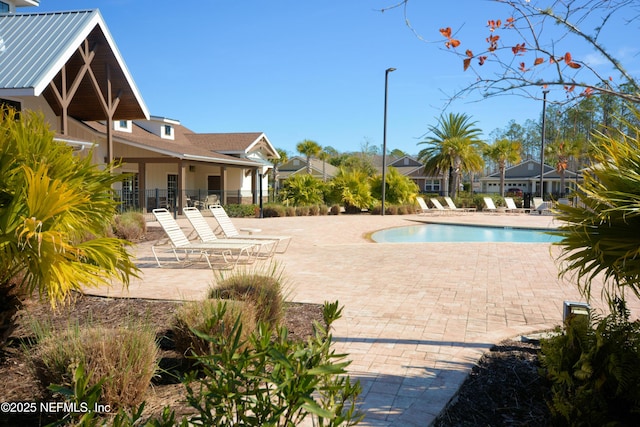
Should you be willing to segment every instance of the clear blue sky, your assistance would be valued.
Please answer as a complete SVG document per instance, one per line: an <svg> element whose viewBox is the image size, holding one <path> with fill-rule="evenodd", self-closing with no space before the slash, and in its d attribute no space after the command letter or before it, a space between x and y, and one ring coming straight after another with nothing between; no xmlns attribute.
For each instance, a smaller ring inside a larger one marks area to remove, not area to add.
<svg viewBox="0 0 640 427"><path fill-rule="evenodd" d="M415 154L421 148L417 143L440 114L449 95L470 83L474 75L462 71L460 59L443 51L442 43L428 43L417 38L406 26L401 9L380 13L377 9L394 4L396 0L226 0L208 0L196 2L153 0L41 0L39 8L22 8L23 12L99 9L152 115L176 119L195 132L264 132L274 145L295 155L295 145L305 138L342 151L358 151L365 141L381 147L383 141L384 71L391 66L398 70L389 75L387 147ZM440 39L438 29L445 26L463 29L481 40L486 36L486 20L507 15L509 10L493 2L478 0L437 2L415 0L410 3L409 17L414 27L433 42ZM487 136L494 128L503 127L512 119L520 121L539 118L542 106L540 101L512 96L481 100L477 97L457 101L446 110L470 114Z"/></svg>

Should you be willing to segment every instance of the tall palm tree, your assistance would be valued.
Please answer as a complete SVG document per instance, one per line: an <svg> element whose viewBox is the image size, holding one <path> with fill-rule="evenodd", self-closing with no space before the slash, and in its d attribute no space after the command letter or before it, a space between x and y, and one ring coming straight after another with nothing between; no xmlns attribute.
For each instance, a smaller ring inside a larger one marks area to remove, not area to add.
<svg viewBox="0 0 640 427"><path fill-rule="evenodd" d="M496 162L498 166L500 174L500 194L503 198L504 196L505 170L508 163L515 163L520 161L521 143L507 139L500 139L493 144L485 148L484 153L488 158Z"/></svg>
<svg viewBox="0 0 640 427"><path fill-rule="evenodd" d="M320 160L322 160L323 164L322 173L322 178L323 182L326 182L326 163L331 156L330 155L326 150L322 149L317 155Z"/></svg>
<svg viewBox="0 0 640 427"><path fill-rule="evenodd" d="M276 150L280 158L276 158L270 159L273 165L272 172L272 178L274 193L274 201L277 196L279 186L278 175L278 170L279 166L287 162L288 160L288 155L287 151L283 149L277 148Z"/></svg>
<svg viewBox="0 0 640 427"><path fill-rule="evenodd" d="M318 155L321 152L322 148L318 143L312 140L305 139L297 144L296 148L298 152L306 157L307 167L307 173L311 175L311 158Z"/></svg>
<svg viewBox="0 0 640 427"><path fill-rule="evenodd" d="M419 144L424 144L428 146L419 152L419 158L425 165L425 174L439 174L449 172L451 179L449 185L450 189L448 193L455 198L463 173L477 172L482 170L484 163L481 152L485 144L480 138L481 130L475 126L477 122L472 122L468 115L449 113L449 115L439 117L437 126L429 126L429 132L433 134Z"/></svg>
<svg viewBox="0 0 640 427"><path fill-rule="evenodd" d="M565 172L568 167L570 159L575 156L579 155L582 149L582 144L577 139L560 139L548 144L545 148L545 157L555 163L556 171L560 177L560 197L565 197Z"/></svg>

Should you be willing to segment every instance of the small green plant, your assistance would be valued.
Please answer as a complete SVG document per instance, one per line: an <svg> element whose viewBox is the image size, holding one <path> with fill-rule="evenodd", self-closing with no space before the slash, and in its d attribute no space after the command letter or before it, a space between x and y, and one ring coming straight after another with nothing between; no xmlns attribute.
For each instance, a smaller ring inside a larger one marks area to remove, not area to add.
<svg viewBox="0 0 640 427"><path fill-rule="evenodd" d="M315 336L306 343L289 341L286 327L278 328L275 339L268 325L261 323L250 339L252 345L245 345L242 335L242 323L238 317L230 334L223 336L200 335L222 351L196 358L201 374L191 373L184 379L188 403L198 410L198 415L190 419L191 424L197 426L292 426L297 425L310 415L317 419L317 426L356 425L363 417L356 410L356 400L362 389L358 382L352 384L345 370L350 362L344 360L346 355L336 354L331 348L332 335L328 332L332 323L342 315L337 303L325 304L323 312L327 328L317 324Z"/></svg>
<svg viewBox="0 0 640 427"><path fill-rule="evenodd" d="M155 340L155 332L145 325L137 325L127 328L85 327L71 326L61 331L47 331L47 327L39 329L43 335L39 338L37 346L30 356L36 375L44 385L55 384L67 385L72 384L76 367L81 363L91 379L90 386L100 383L104 402L114 408L123 406L128 407L138 404L142 399L156 370L158 350Z"/></svg>
<svg viewBox="0 0 640 427"><path fill-rule="evenodd" d="M640 407L640 321L629 322L629 314L622 300L617 300L618 307L615 312L603 318L599 317L592 313L593 322L578 318L571 319L565 326L564 334L559 329L557 336L542 342L541 361L546 375L552 383L552 400L548 403L551 412L558 422L573 425L632 425L636 423Z"/></svg>
<svg viewBox="0 0 640 427"><path fill-rule="evenodd" d="M266 267L248 270L239 269L227 274L222 272L216 285L210 288L207 295L208 298L243 301L254 306L256 321L268 323L274 328L280 325L284 315L284 278L276 263Z"/></svg>
<svg viewBox="0 0 640 427"><path fill-rule="evenodd" d="M285 217L286 215L285 207L279 204L270 203L272 204L263 205L263 215L265 218L268 217Z"/></svg>
<svg viewBox="0 0 640 427"><path fill-rule="evenodd" d="M186 355L194 354L199 355L206 355L224 350L215 346L214 342L202 339L201 334L227 337L233 332L233 325L238 318L243 325L243 342L247 341L248 335L256 328L255 311L253 305L238 301L214 299L208 299L201 301L187 302L181 306L175 314L174 337L176 350Z"/></svg>
<svg viewBox="0 0 640 427"><path fill-rule="evenodd" d="M309 216L310 211L310 207L308 206L297 206L296 209L296 216Z"/></svg>
<svg viewBox="0 0 640 427"><path fill-rule="evenodd" d="M146 221L142 213L129 211L115 217L112 226L113 232L116 237L129 241L137 241L142 239L146 232Z"/></svg>
<svg viewBox="0 0 640 427"><path fill-rule="evenodd" d="M259 212L259 207L254 204L226 204L224 207L229 217L242 218L257 217L257 213Z"/></svg>

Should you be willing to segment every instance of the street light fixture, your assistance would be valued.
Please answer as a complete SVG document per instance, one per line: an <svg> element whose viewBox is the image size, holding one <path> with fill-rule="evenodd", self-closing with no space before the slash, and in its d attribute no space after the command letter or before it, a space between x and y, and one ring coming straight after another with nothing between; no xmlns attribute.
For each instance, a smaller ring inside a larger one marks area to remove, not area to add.
<svg viewBox="0 0 640 427"><path fill-rule="evenodd" d="M385 206L386 184L386 154L387 150L386 145L387 123L387 105L388 83L388 77L389 73L395 71L395 68L389 68L385 70L385 84L384 107L384 114L383 137L383 143L382 166L382 198L381 215L384 216L385 214Z"/></svg>
<svg viewBox="0 0 640 427"><path fill-rule="evenodd" d="M546 97L549 90L543 90L543 98L542 121L541 142L540 161L541 165L540 166L540 177L539 181L540 193L540 197L544 200L543 184L544 164L544 147L546 136L546 128L545 124L546 112Z"/></svg>

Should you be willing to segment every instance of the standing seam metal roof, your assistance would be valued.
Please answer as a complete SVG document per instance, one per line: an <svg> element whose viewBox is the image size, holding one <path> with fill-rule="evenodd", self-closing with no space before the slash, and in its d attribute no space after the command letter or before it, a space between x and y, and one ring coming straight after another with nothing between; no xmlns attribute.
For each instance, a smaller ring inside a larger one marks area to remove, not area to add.
<svg viewBox="0 0 640 427"><path fill-rule="evenodd" d="M14 14L0 15L0 37L4 46L4 50L0 55L0 89L32 89L33 93L28 94L38 96L44 87L38 87L52 70L52 67L66 58L62 58L65 52L77 47L77 41L79 37L86 37L85 33L79 36L79 32L90 30L88 23L100 16L98 10L26 14Z"/></svg>

